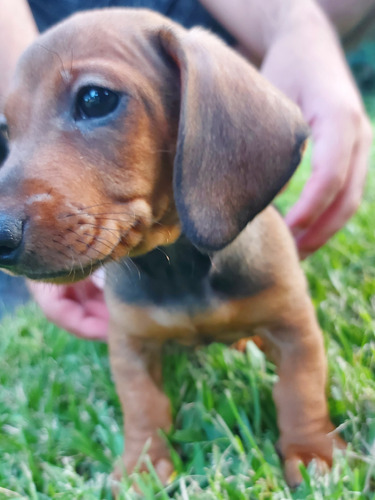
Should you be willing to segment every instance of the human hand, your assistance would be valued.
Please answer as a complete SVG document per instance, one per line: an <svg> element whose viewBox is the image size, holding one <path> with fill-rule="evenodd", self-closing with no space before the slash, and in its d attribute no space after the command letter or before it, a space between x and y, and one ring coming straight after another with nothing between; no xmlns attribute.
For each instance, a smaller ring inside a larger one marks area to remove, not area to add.
<svg viewBox="0 0 375 500"><path fill-rule="evenodd" d="M109 317L102 290L97 281L90 278L81 282L70 285L55 285L42 283L38 283L29 281L28 286L34 298L48 319L60 327L81 338L104 341L107 341L108 323Z"/></svg>
<svg viewBox="0 0 375 500"><path fill-rule="evenodd" d="M300 106L304 116L311 128L313 144L312 173L304 188L300 198L287 215L286 220L295 238L302 259L321 247L337 230L342 227L358 208L361 198L365 181L372 134L370 123L365 113L359 93L347 67L343 54L335 37L329 26L324 26L325 20L312 18L310 24L304 23L303 29L287 32L274 41L263 62L262 69L263 74Z"/></svg>

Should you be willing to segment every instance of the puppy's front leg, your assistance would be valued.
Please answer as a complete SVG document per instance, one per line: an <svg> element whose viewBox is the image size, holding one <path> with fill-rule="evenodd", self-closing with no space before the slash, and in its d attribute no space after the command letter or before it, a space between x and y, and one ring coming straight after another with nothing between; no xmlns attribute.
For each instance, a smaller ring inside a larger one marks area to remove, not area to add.
<svg viewBox="0 0 375 500"><path fill-rule="evenodd" d="M318 468L323 470L332 464L333 447L345 448L345 442L334 432L334 427L329 418L325 391L326 385L327 369L322 334L315 317L312 305L307 298L300 307L295 307L293 315L286 315L281 323L267 331L266 342L276 363L278 370L279 380L274 389L274 398L277 408L280 436L278 447L284 461L285 473L288 484L292 486L298 485L302 480L299 465L302 461L306 466L311 460L316 459Z"/></svg>
<svg viewBox="0 0 375 500"><path fill-rule="evenodd" d="M172 473L173 469L168 450L165 442L159 433L160 429L168 431L171 425L170 405L168 399L162 390L161 351L161 343L142 338L126 335L124 329L110 322L109 343L111 366L124 416L124 429L125 441L124 464L127 472L131 473L137 463L146 443L150 443L147 452L162 482L166 482ZM114 473L118 478L122 473L120 469Z"/></svg>

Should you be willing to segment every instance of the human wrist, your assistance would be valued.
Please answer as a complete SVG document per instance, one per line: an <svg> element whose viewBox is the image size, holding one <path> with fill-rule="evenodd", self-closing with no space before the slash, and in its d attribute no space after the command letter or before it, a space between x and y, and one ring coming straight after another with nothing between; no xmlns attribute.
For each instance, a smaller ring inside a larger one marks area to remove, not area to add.
<svg viewBox="0 0 375 500"><path fill-rule="evenodd" d="M372 23L375 13L375 0L339 0L315 0L320 6L331 21L340 35L344 40L350 35L353 30L361 32L361 31L366 29L368 22Z"/></svg>
<svg viewBox="0 0 375 500"><path fill-rule="evenodd" d="M26 0L0 0L0 47L10 47L7 51L3 50L0 56L0 74L2 75L0 83L0 113L4 102L14 70L20 55L26 48L38 35L38 31L30 10L29 6Z"/></svg>
<svg viewBox="0 0 375 500"><path fill-rule="evenodd" d="M297 46L300 40L303 43L315 44L332 43L338 48L340 47L339 41L335 31L328 18L318 4L313 0L305 0L302 2L298 0L290 2L288 12L285 8L285 13L279 12L279 22L273 26L266 27L264 38L263 56L265 56L275 43L279 43L280 40L289 39L293 39Z"/></svg>
<svg viewBox="0 0 375 500"><path fill-rule="evenodd" d="M355 86L336 33L321 9L312 2L306 2L303 8L297 9L292 13L281 23L277 32L270 42L261 67L262 73L273 83L280 88L293 100L302 107L306 107L306 97L311 101L312 94L322 96L326 95L333 88L337 90L337 82L342 81L343 92L347 91L348 84L355 92Z"/></svg>

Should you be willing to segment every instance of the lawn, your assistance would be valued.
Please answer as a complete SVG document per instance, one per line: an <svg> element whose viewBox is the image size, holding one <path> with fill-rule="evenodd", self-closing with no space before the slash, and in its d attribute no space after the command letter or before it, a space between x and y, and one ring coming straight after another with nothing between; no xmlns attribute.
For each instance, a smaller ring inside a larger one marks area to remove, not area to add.
<svg viewBox="0 0 375 500"><path fill-rule="evenodd" d="M216 344L193 353L172 345L166 348L164 365L165 389L171 398L175 425L168 437L176 472L168 487L162 488L151 468L149 474L134 474L123 483L120 499L139 499L131 486L135 482L144 499L218 500L279 499L372 499L375 495L375 241L375 159L373 154L364 203L359 212L329 244L303 264L325 338L329 362L329 384L327 389L331 416L349 444L346 454L337 454L332 471L324 476L315 475L313 466L303 471L304 483L292 492L284 482L280 461L274 447L277 435L275 410L271 395L276 376L274 368L250 341L244 354ZM17 315L4 319L0 326L0 426L0 499L57 499L70 500L112 499L109 474L123 447L121 412L111 379L106 345L78 340L48 323L33 304L18 311ZM284 209L295 200L308 174L308 157L280 202ZM375 98L367 97L367 104L371 115L375 118Z"/></svg>

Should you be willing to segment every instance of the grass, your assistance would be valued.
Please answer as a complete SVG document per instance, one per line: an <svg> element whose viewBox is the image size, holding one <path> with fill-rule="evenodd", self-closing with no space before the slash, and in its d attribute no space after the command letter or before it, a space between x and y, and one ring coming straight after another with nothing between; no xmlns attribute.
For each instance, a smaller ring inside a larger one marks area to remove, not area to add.
<svg viewBox="0 0 375 500"><path fill-rule="evenodd" d="M171 398L175 425L168 438L177 475L166 489L160 486L151 466L149 474L134 474L123 482L120 499L238 500L259 499L373 499L375 494L375 244L374 218L375 210L375 159L373 155L365 198L360 211L328 245L304 263L317 313L324 332L329 362L329 381L328 392L331 417L349 444L348 452L337 455L332 471L324 476L315 475L313 465L303 471L304 483L292 492L284 482L280 461L273 446L277 438L275 410L271 395L276 376L274 368L251 342L243 354L216 344L194 352L170 346L166 349L164 366L165 388ZM79 340L49 324L32 304L5 318L0 325L0 499L76 500L112 499L109 474L123 447L120 408L111 379L105 345ZM304 163L281 202L283 207L290 205L297 195L308 173L308 162ZM375 103L375 99L369 101L369 108L374 117ZM134 493L131 483L136 483L141 494Z"/></svg>

